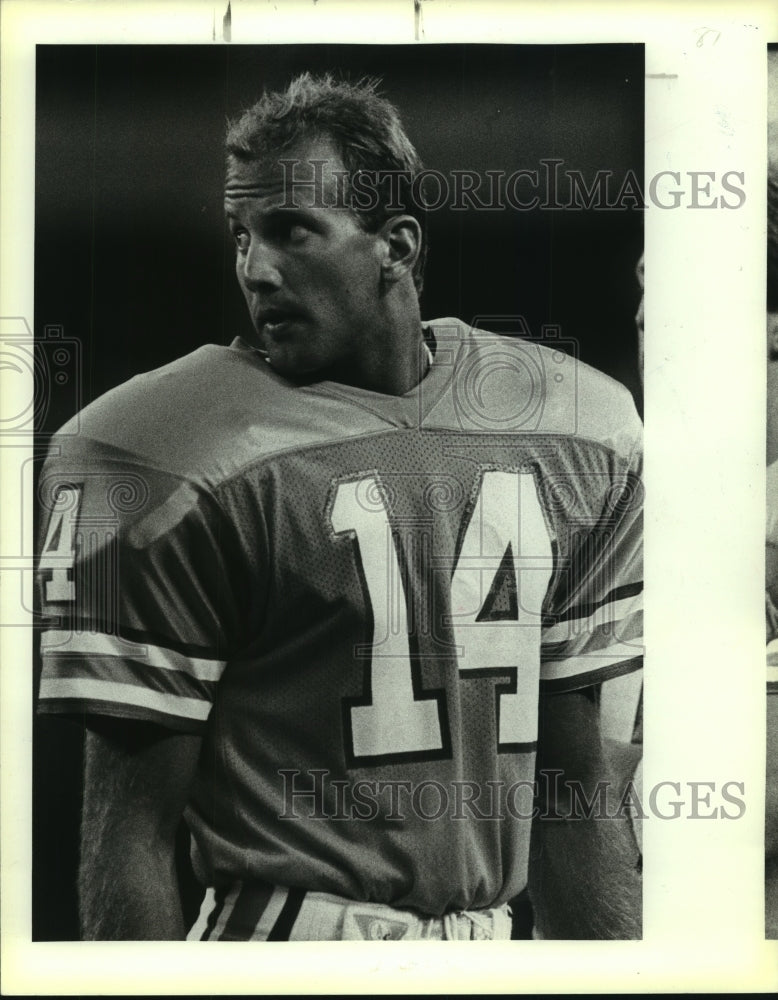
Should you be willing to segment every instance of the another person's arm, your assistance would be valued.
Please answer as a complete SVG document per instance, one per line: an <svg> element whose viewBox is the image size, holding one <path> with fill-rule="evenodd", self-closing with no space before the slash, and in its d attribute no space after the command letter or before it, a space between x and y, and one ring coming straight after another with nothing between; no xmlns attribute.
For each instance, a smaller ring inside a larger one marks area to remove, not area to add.
<svg viewBox="0 0 778 1000"><path fill-rule="evenodd" d="M93 940L185 939L185 932L175 864L175 834L192 785L201 745L200 736L170 732L151 724L102 719L86 733L84 796L81 835L81 857L78 888L82 939Z"/></svg>
<svg viewBox="0 0 778 1000"><path fill-rule="evenodd" d="M538 767L541 812L534 822L532 855L530 865L530 890L535 916L535 928L540 937L555 939L639 939L642 931L642 903L640 853L628 815L617 814L623 782L615 772L601 738L598 707L589 693L584 690L544 696L541 700ZM589 817L584 800L594 805Z"/></svg>

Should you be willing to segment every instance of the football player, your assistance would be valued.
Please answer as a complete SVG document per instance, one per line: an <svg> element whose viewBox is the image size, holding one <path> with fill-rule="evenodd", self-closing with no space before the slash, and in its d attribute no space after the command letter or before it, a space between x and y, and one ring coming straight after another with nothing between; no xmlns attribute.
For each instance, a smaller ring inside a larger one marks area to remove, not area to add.
<svg viewBox="0 0 778 1000"><path fill-rule="evenodd" d="M45 508L39 576L43 609L52 623L42 640L41 711L82 714L88 719L79 889L83 937L220 940L470 938L510 937L509 901L530 884L538 936L635 938L640 935L640 879L628 812L612 802L609 822L583 808L610 780L600 732L595 686L641 667L641 426L629 393L604 375L534 343L485 333L456 319L421 320L419 298L426 249L420 163L395 110L369 83L354 85L304 74L281 93L268 93L228 128L225 210L235 247L236 273L255 329L254 339L208 347L115 389L80 413L80 430L56 440L40 483ZM193 927L184 926L175 869L174 838L182 813L191 832L193 866L207 891Z"/></svg>

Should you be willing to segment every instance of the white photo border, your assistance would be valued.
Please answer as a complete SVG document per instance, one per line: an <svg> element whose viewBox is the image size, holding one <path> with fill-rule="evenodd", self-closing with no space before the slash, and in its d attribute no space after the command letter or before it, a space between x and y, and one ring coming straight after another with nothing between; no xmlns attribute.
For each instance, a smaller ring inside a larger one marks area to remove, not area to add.
<svg viewBox="0 0 778 1000"><path fill-rule="evenodd" d="M645 219L646 273L646 589L645 788L678 781L685 796L693 782L743 782L747 809L740 820L648 819L644 824L644 939L640 942L373 943L347 944L31 943L31 771L30 634L24 620L32 592L29 519L23 517L20 485L32 446L7 436L0 449L3 468L0 572L2 670L0 674L2 831L2 989L6 994L443 993L761 991L778 986L778 943L763 938L764 660L763 594L764 470L764 317L767 42L778 40L778 14L769 2L609 4L411 0L374 2L232 0L232 42L370 42L424 44L447 42L640 42L646 45L646 182L662 171L742 171L746 201L736 210L647 209ZM0 8L2 89L2 218L0 314L3 329L20 318L33 328L35 44L100 42L220 44L225 3L202 0L120 3L103 0L4 0ZM8 413L28 389L15 373L3 372Z"/></svg>

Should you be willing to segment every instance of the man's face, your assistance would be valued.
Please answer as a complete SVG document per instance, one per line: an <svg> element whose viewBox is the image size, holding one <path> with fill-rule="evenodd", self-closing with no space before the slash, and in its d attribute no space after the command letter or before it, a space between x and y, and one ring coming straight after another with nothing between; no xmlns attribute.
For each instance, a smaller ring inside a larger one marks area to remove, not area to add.
<svg viewBox="0 0 778 1000"><path fill-rule="evenodd" d="M284 168L275 157L249 163L230 160L225 196L225 209L236 246L236 273L261 344L275 370L290 377L315 375L349 381L361 351L369 350L370 339L380 334L382 240L376 235L365 232L337 194L335 172L344 168L327 138L309 142L281 155L283 159L298 161ZM316 176L313 160L325 160Z"/></svg>

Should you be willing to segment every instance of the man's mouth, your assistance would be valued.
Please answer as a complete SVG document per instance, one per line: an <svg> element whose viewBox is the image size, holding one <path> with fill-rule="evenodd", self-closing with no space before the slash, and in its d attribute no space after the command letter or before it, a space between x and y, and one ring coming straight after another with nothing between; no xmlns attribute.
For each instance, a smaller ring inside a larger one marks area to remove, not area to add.
<svg viewBox="0 0 778 1000"><path fill-rule="evenodd" d="M271 307L261 310L258 316L258 328L260 332L274 338L286 332L290 326L301 318L301 314L286 308Z"/></svg>

